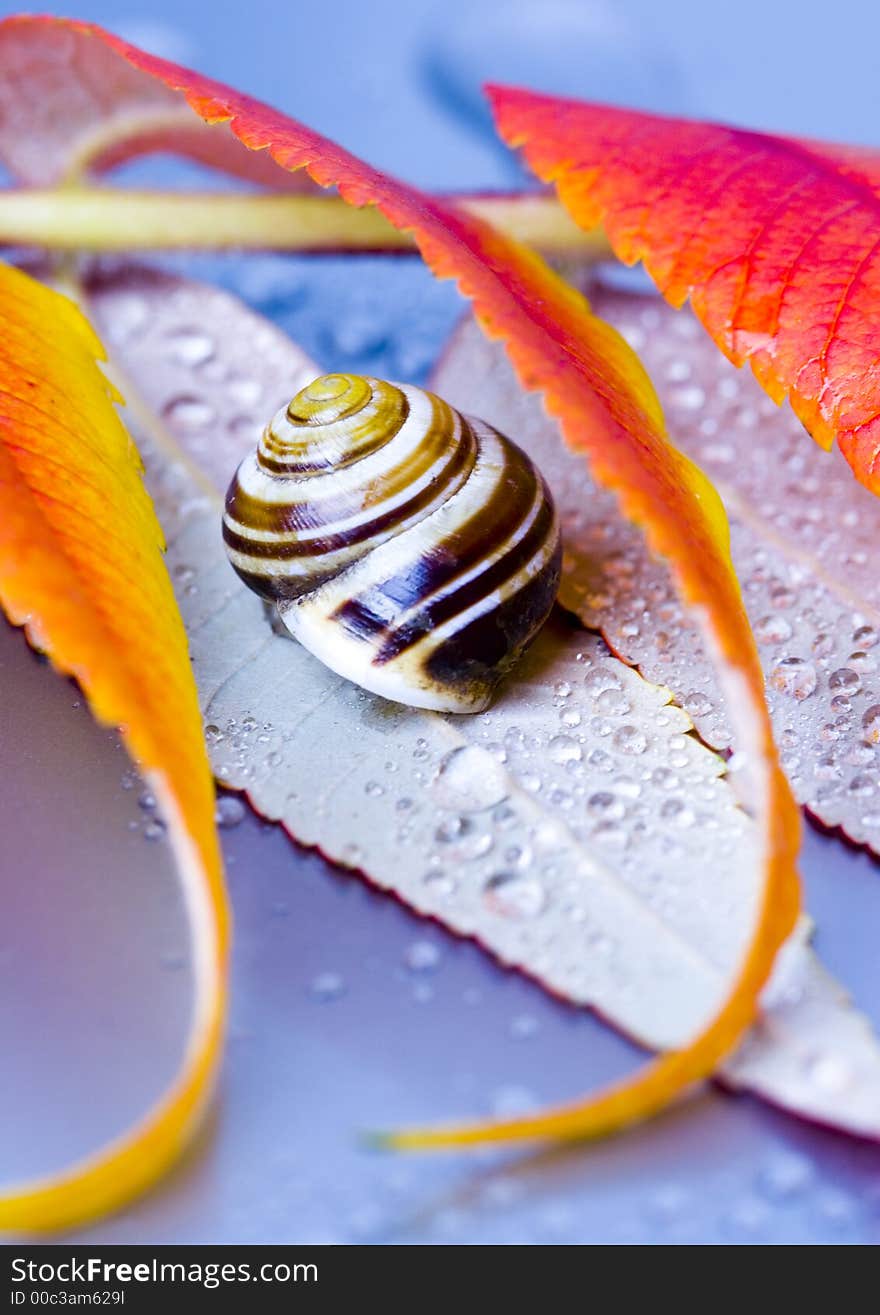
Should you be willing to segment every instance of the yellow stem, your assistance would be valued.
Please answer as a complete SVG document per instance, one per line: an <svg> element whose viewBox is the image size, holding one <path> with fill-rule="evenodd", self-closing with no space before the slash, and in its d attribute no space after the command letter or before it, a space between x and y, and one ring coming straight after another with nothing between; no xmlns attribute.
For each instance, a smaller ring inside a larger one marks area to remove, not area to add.
<svg viewBox="0 0 880 1315"><path fill-rule="evenodd" d="M79 251L126 251L156 249L227 249L332 252L416 251L411 238L392 227L374 207L355 209L336 196L222 193L169 193L67 185L57 189L0 189L0 245L36 246ZM600 259L612 254L602 231L585 232L574 224L553 196L522 194L449 198L505 233L546 253Z"/></svg>

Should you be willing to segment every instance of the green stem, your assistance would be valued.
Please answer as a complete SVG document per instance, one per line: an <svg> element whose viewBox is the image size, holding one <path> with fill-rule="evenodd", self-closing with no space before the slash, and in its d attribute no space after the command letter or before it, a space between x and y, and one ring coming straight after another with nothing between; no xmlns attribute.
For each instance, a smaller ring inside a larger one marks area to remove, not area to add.
<svg viewBox="0 0 880 1315"><path fill-rule="evenodd" d="M394 229L374 207L355 209L336 196L218 193L164 193L69 185L58 189L9 189L0 191L0 245L38 246L62 250L95 251L130 251L154 249L223 249L346 252L413 251L412 239ZM611 255L606 239L599 230L586 232L577 227L552 196L522 194L449 198L502 231L550 255L578 255L592 260Z"/></svg>

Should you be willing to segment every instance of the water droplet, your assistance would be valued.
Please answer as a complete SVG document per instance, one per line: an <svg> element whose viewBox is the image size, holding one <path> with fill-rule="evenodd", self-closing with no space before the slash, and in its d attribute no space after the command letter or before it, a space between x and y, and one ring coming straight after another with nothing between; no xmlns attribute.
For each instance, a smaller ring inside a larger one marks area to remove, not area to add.
<svg viewBox="0 0 880 1315"><path fill-rule="evenodd" d="M491 1098L491 1109L496 1118L513 1118L527 1113L535 1109L538 1103L533 1093L523 1087L510 1085L498 1089Z"/></svg>
<svg viewBox="0 0 880 1315"><path fill-rule="evenodd" d="M760 1236L767 1228L771 1216L769 1210L759 1199L746 1197L731 1208L725 1220L725 1227L733 1236L753 1239Z"/></svg>
<svg viewBox="0 0 880 1315"><path fill-rule="evenodd" d="M325 971L315 976L310 984L309 991L314 998L322 1002L330 1002L339 998L345 994L346 988L345 980L340 974L330 971Z"/></svg>
<svg viewBox="0 0 880 1315"><path fill-rule="evenodd" d="M597 711L606 716L614 716L625 715L631 711L631 704L622 691L610 688L603 690L595 699Z"/></svg>
<svg viewBox="0 0 880 1315"><path fill-rule="evenodd" d="M862 717L862 725L865 740L871 745L880 745L880 704L875 704L868 708Z"/></svg>
<svg viewBox="0 0 880 1315"><path fill-rule="evenodd" d="M672 397L674 404L686 410L700 410L706 403L706 394L702 388L696 385L677 389L673 392Z"/></svg>
<svg viewBox="0 0 880 1315"><path fill-rule="evenodd" d="M143 835L146 840L153 842L160 840L165 835L166 829L165 823L157 818L153 818L144 826Z"/></svg>
<svg viewBox="0 0 880 1315"><path fill-rule="evenodd" d="M754 628L755 637L758 642L764 644L771 644L782 643L791 638L793 632L790 624L785 617L778 615L768 615L756 622Z"/></svg>
<svg viewBox="0 0 880 1315"><path fill-rule="evenodd" d="M162 409L162 416L173 426L188 430L204 429L216 420L216 414L212 406L202 399L191 395L180 395L170 400Z"/></svg>
<svg viewBox="0 0 880 1315"><path fill-rule="evenodd" d="M799 701L803 701L815 692L817 685L817 674L814 666L803 659L795 657L787 657L775 663L770 675L769 682L774 689Z"/></svg>
<svg viewBox="0 0 880 1315"><path fill-rule="evenodd" d="M217 800L215 810L215 819L218 826L225 829L230 829L240 824L246 815L246 808L241 798L235 795L222 795Z"/></svg>
<svg viewBox="0 0 880 1315"><path fill-rule="evenodd" d="M839 1056L828 1053L820 1053L809 1057L805 1065L807 1077L818 1088L830 1095L841 1094L849 1085L853 1075L848 1064Z"/></svg>
<svg viewBox="0 0 880 1315"><path fill-rule="evenodd" d="M428 869L423 878L423 884L432 894L441 899L449 898L455 893L457 886L456 880L441 869Z"/></svg>
<svg viewBox="0 0 880 1315"><path fill-rule="evenodd" d="M849 655L848 662L849 666L855 671L859 673L871 672L876 670L878 663L875 655L865 650L855 650Z"/></svg>
<svg viewBox="0 0 880 1315"><path fill-rule="evenodd" d="M517 1040L523 1040L528 1039L535 1035L540 1028L537 1019L531 1014L524 1013L515 1016L510 1022L508 1031L511 1037Z"/></svg>
<svg viewBox="0 0 880 1315"><path fill-rule="evenodd" d="M514 918L533 918L542 912L546 905L546 893L536 878L513 872L499 872L490 877L484 889L484 902L491 912Z"/></svg>
<svg viewBox="0 0 880 1315"><path fill-rule="evenodd" d="M855 645L861 650L865 650L876 646L880 637L877 630L872 625L865 625L858 628L853 634L852 638Z"/></svg>
<svg viewBox="0 0 880 1315"><path fill-rule="evenodd" d="M588 809L593 814L607 820L621 820L625 814L625 804L614 794L607 791L602 791L591 795L587 802Z"/></svg>
<svg viewBox="0 0 880 1315"><path fill-rule="evenodd" d="M230 398L237 404L245 408L256 405L261 399L262 389L258 380L250 377L239 375L230 375L227 382L227 392Z"/></svg>
<svg viewBox="0 0 880 1315"><path fill-rule="evenodd" d="M548 747L550 756L553 761L562 765L582 760L582 749L580 744L570 736L563 734L551 737Z"/></svg>
<svg viewBox="0 0 880 1315"><path fill-rule="evenodd" d="M493 840L492 833L479 827L472 817L458 815L444 820L435 831L435 839L444 849L444 859L468 861L476 859L484 855L492 848Z"/></svg>
<svg viewBox="0 0 880 1315"><path fill-rule="evenodd" d="M626 724L618 729L614 734L612 742L615 748L620 752L635 755L642 754L646 750L648 741L644 733L637 726Z"/></svg>
<svg viewBox="0 0 880 1315"><path fill-rule="evenodd" d="M156 808L157 802L155 797L150 791L145 791L138 797L138 806L145 811L151 811Z"/></svg>
<svg viewBox="0 0 880 1315"><path fill-rule="evenodd" d="M874 777L867 773L861 773L852 778L849 784L848 790L851 795L858 797L865 797L873 793L876 783Z"/></svg>
<svg viewBox="0 0 880 1315"><path fill-rule="evenodd" d="M686 829L693 825L696 820L694 812L680 799L674 798L665 801L661 807L660 814L665 821L672 821L676 826Z"/></svg>
<svg viewBox="0 0 880 1315"><path fill-rule="evenodd" d="M805 1157L792 1153L780 1153L772 1158L761 1171L758 1180L759 1190L769 1199L775 1201L790 1200L801 1194L809 1185L813 1177L813 1167Z"/></svg>
<svg viewBox="0 0 880 1315"><path fill-rule="evenodd" d="M415 973L430 972L436 970L440 963L442 956L439 947L433 942L426 940L419 940L412 943L407 949L404 955L404 962L407 969Z"/></svg>
<svg viewBox="0 0 880 1315"><path fill-rule="evenodd" d="M829 690L851 694L855 692L860 688L861 682L858 673L851 668L843 667L834 671L829 678Z"/></svg>
<svg viewBox="0 0 880 1315"><path fill-rule="evenodd" d="M684 708L693 719L708 716L713 710L713 704L704 692L693 691L685 696L683 703Z"/></svg>
<svg viewBox="0 0 880 1315"><path fill-rule="evenodd" d="M833 1190L824 1191L818 1201L818 1212L822 1222L837 1230L845 1229L854 1222L857 1212L854 1203L844 1192Z"/></svg>
<svg viewBox="0 0 880 1315"><path fill-rule="evenodd" d="M195 367L203 364L213 356L215 351L214 344L210 337L200 329L189 327L174 329L167 337L168 354L170 358L186 366Z"/></svg>
<svg viewBox="0 0 880 1315"><path fill-rule="evenodd" d="M509 792L507 777L503 766L490 755L476 746L469 745L454 749L442 760L432 784L433 793L439 807L471 812L487 810L502 802Z"/></svg>
<svg viewBox="0 0 880 1315"><path fill-rule="evenodd" d="M364 787L364 791L369 797L374 798L382 796L385 792L384 787L379 783L373 780L369 780Z"/></svg>

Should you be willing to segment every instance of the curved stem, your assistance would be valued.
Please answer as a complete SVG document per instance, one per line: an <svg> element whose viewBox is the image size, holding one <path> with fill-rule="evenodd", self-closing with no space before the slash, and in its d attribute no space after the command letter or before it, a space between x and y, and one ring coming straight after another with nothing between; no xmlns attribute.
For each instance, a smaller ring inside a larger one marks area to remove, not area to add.
<svg viewBox="0 0 880 1315"><path fill-rule="evenodd" d="M233 193L184 193L123 190L89 186L67 186L56 189L10 189L0 192L0 244L91 251L129 251L155 249L252 250L365 253L398 251L416 253L411 237L398 231L372 206L356 210L337 196ZM453 198L459 205L515 238L549 254L601 259L612 254L602 231L585 232L574 224L553 196L523 193L504 195L474 195Z"/></svg>

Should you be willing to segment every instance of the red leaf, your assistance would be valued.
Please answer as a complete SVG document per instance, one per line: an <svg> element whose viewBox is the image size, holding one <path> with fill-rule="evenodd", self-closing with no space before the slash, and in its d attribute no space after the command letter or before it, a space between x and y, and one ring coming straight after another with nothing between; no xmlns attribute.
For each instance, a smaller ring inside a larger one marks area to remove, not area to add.
<svg viewBox="0 0 880 1315"><path fill-rule="evenodd" d="M617 256L630 265L641 259L662 293L676 307L688 300L720 349L739 366L748 360L761 384L777 403L789 396L793 409L818 443L827 448L836 440L858 479L877 494L880 486L880 157L864 149L783 138L717 125L675 119L496 87L489 89L500 133L511 146L520 146L538 177L556 184L561 201L585 228L603 223Z"/></svg>
<svg viewBox="0 0 880 1315"><path fill-rule="evenodd" d="M725 1005L707 1029L686 1048L653 1061L636 1076L580 1102L529 1118L402 1135L396 1144L437 1145L533 1136L596 1137L657 1111L687 1085L709 1074L754 1018L756 998L795 919L799 899L793 864L798 842L798 814L777 760L763 693L763 679L729 557L726 520L715 492L702 474L667 441L657 397L637 359L617 333L592 315L584 299L550 272L539 258L478 220L387 177L281 113L206 78L146 54L94 26L54 20L15 19L0 27L0 41L8 27L28 32L37 49L47 25L59 23L81 43L101 42L128 63L182 95L205 122L225 125L249 150L266 151L284 170L305 169L321 186L334 186L353 205L374 204L396 228L412 232L427 263L438 277L455 277L488 335L503 338L524 387L541 390L570 445L589 456L594 476L617 492L626 514L645 527L650 544L668 558L684 597L694 605L715 653L753 779L755 807L763 843L764 878L756 926Z"/></svg>

